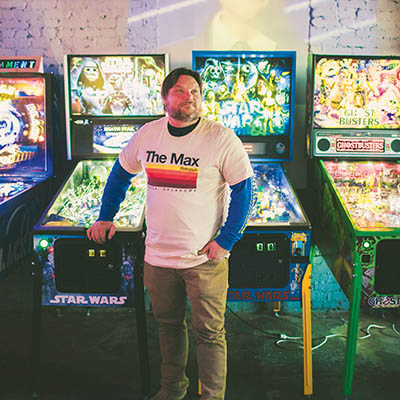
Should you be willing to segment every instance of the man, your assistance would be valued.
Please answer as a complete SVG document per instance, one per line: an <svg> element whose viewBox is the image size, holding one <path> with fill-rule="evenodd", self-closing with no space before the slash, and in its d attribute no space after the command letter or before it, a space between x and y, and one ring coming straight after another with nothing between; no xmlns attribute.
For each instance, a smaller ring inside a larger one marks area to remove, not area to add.
<svg viewBox="0 0 400 400"><path fill-rule="evenodd" d="M147 227L144 273L144 283L151 297L153 313L159 324L159 337L162 360L161 373L161 390L151 399L156 400L179 400L184 399L189 383L185 373L188 355L188 335L185 315L187 295L191 303L193 327L197 343L197 357L199 378L202 384L202 400L223 399L225 394L226 372L226 343L224 321L228 283L228 256L233 244L241 237L251 210L252 193L251 177L253 173L248 157L240 141L232 131L213 121L201 117L202 83L199 73L185 68L179 68L172 71L163 81L162 96L168 117L148 123L137 132L116 161L105 188L99 219L88 231L88 238L100 243L112 237L116 231L112 221L133 175L144 169L147 175L146 223ZM231 189L231 196L228 212L229 185Z"/></svg>

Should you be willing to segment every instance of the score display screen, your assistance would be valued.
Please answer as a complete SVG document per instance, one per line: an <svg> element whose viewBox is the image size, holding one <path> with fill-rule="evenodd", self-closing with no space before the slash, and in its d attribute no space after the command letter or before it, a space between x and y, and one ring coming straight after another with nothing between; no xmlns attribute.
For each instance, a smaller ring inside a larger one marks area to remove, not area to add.
<svg viewBox="0 0 400 400"><path fill-rule="evenodd" d="M400 59L387 58L328 56L321 56L316 57L314 68L313 119L313 128L394 129L400 129Z"/></svg>

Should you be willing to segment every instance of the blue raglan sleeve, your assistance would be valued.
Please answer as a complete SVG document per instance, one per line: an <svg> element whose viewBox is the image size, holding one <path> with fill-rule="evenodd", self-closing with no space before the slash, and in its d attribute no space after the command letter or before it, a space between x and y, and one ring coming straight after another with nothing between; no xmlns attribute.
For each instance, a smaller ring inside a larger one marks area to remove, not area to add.
<svg viewBox="0 0 400 400"><path fill-rule="evenodd" d="M103 221L112 221L119 209L121 202L125 199L126 192L131 183L131 179L137 174L131 174L124 169L120 164L119 160L117 159L114 164L105 186L102 198L102 202L98 220Z"/></svg>
<svg viewBox="0 0 400 400"><path fill-rule="evenodd" d="M225 223L222 227L219 234L215 240L221 247L229 251L232 250L233 245L242 237L252 211L254 204L254 198L253 181L252 177L250 177L234 185L230 186L231 190L231 199L228 212L228 215Z"/></svg>

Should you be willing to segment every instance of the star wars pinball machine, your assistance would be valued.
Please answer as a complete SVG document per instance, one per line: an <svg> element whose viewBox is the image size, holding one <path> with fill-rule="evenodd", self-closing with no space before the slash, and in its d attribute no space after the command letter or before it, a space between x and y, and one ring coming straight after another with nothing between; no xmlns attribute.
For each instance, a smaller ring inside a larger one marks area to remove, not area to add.
<svg viewBox="0 0 400 400"><path fill-rule="evenodd" d="M143 230L146 189L146 179L142 173L134 177L114 221L116 228L116 235L102 246L86 239L86 229L94 223L99 215L102 194L109 174L117 156L133 135L144 123L158 118L164 114L161 92L161 84L168 70L168 58L165 54L136 55L66 55L65 60L65 81L67 136L67 158L76 161L75 166L36 225L34 231L34 248L37 258L35 311L39 317L41 306L120 307L135 307L138 339L138 350L141 367L143 394L150 394L143 280L143 263L144 247ZM36 322L35 334L37 347L40 328ZM39 358L38 349L34 347L34 354Z"/></svg>
<svg viewBox="0 0 400 400"><path fill-rule="evenodd" d="M311 326L309 297L310 279L311 224L280 162L292 160L294 128L296 52L265 51L193 51L193 69L199 72L203 80L203 115L232 129L242 141L251 161L254 172L254 186L255 206L243 237L232 249L230 258L228 302L268 302L299 301L303 306L304 339L305 343L304 364L305 380L304 391L306 395L312 394L311 359Z"/></svg>
<svg viewBox="0 0 400 400"><path fill-rule="evenodd" d="M43 205L49 201L52 188L53 168L53 138L54 130L52 114L53 98L52 76L39 71L33 66L41 64L41 58L37 57L27 60L21 57L9 57L4 61L1 56L0 61L0 279L6 276L10 270L32 253L32 228L43 211Z"/></svg>
<svg viewBox="0 0 400 400"><path fill-rule="evenodd" d="M315 227L318 232L318 246L337 280L350 302L349 322L347 336L344 394L349 397L352 392L360 307L385 308L398 308L400 304L400 267L397 255L400 244L400 171L399 157L400 153L400 56L348 56L315 54L309 56L308 83L308 122L309 150L315 195Z"/></svg>

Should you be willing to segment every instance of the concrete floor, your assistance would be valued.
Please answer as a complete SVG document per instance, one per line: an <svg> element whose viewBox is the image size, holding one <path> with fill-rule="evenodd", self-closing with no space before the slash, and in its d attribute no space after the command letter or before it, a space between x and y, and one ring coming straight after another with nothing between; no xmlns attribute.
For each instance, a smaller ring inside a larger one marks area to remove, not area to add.
<svg viewBox="0 0 400 400"><path fill-rule="evenodd" d="M126 400L143 399L140 386L140 369L137 353L135 311L131 309L92 309L89 316L86 308L42 308L41 319L41 364L33 367L40 370L40 400ZM268 333L302 336L302 321L300 312L282 313L276 317L268 304L259 304L255 312L240 312L235 315L228 310L226 325L229 350L228 363L227 400L294 400L303 398L303 356L297 340L278 344ZM19 400L32 398L31 332L32 328L32 289L29 266L23 266L0 282L0 400ZM382 400L398 398L400 375L400 336L392 328L392 323L400 332L400 315L398 310L387 310L383 313L365 310L360 315L360 336L366 335L362 330L373 324L384 326L384 329L371 328L371 337L359 341L352 400ZM344 368L345 337L331 337L324 346L313 350L313 398L320 400L335 400L343 398L342 376ZM346 335L347 312L312 312L313 346L318 345L326 335ZM157 391L159 378L159 359L156 325L150 312L147 317L152 392ZM192 382L186 400L197 399L197 381L195 357L192 345L187 374Z"/></svg>

